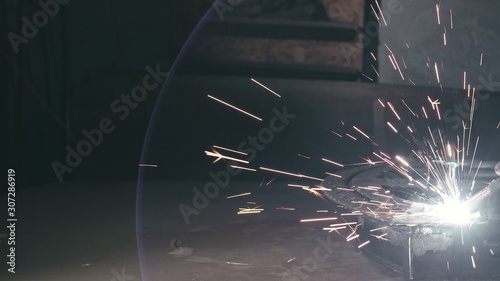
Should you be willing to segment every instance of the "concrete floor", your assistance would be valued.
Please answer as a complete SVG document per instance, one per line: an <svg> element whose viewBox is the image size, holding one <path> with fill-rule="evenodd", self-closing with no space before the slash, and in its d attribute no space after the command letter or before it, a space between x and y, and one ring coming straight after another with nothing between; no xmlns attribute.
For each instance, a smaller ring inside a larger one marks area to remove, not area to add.
<svg viewBox="0 0 500 281"><path fill-rule="evenodd" d="M190 224L185 223L178 208L179 203L191 204L193 196L192 189L201 187L203 183L191 182L151 182L143 185L142 210L142 258L144 269L141 276L137 247L135 227L136 203L136 186L134 182L112 183L67 183L42 187L19 193L18 197L19 215L17 234L17 274L8 276L3 269L0 280L52 281L73 280L137 281L142 280L258 280L268 281L279 280L378 280L403 281L403 277L369 258L338 234L328 234L321 230L327 222L299 223L300 219L334 215L330 214L318 214L316 210L334 210L335 206L302 190L289 188L284 182L275 181L268 186L253 182L232 182L197 215L192 215ZM248 206L247 201L254 201L264 209L262 214L236 215L238 208ZM248 196L231 199L225 197L243 192L253 192ZM279 210L278 207L293 207L294 211ZM4 253L6 244L2 241L0 248Z"/></svg>
<svg viewBox="0 0 500 281"><path fill-rule="evenodd" d="M289 190L283 182L273 182L270 186L259 187L258 183L232 183L198 215L192 217L189 226L182 219L177 205L182 202L189 203L192 198L191 189L201 184L185 183L156 183L146 184L142 211L143 219L144 262L148 280L385 280L404 280L401 276L381 266L360 253L355 246L347 243L337 234L328 234L322 231L323 223L301 224L299 219L317 216L316 209L332 209L331 204L300 191ZM51 280L99 280L122 281L142 280L137 252L135 225L135 183L126 182L122 183L67 183L42 187L18 194L19 217L17 233L17 266L15 275L6 275L5 270L1 273L1 280ZM255 215L236 215L238 207L244 207L249 200L262 204L265 212ZM243 191L253 191L251 196L226 200L226 196ZM295 207L295 211L276 210L275 207ZM3 240L0 246L4 253L6 244Z"/></svg>

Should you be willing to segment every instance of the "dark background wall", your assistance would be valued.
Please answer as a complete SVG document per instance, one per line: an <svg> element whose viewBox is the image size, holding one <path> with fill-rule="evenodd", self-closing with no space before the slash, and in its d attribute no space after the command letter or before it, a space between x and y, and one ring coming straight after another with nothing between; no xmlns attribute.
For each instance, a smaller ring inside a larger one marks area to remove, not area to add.
<svg viewBox="0 0 500 281"><path fill-rule="evenodd" d="M67 153L66 146L74 147L86 137L81 133L83 129L91 130L99 127L99 121L107 117L114 117L109 105L123 93L129 93L133 87L141 84L147 67L160 68L162 72L168 72L179 51L195 25L198 18L210 6L211 2L187 1L84 1L4 1L0 4L2 41L1 47L2 87L3 130L2 135L3 167L15 167L26 185L32 186L57 181L52 165L55 160L63 164ZM90 155L73 171L64 174L64 179L133 179L137 173L137 164L150 115L161 85L149 91L146 99L123 120L118 120L114 133L105 135L100 145L94 148ZM23 18L34 24L33 17L39 13L38 25L33 29L27 28ZM51 3L47 8L50 12L40 16L42 2Z"/></svg>
<svg viewBox="0 0 500 281"><path fill-rule="evenodd" d="M29 1L6 0L1 2L1 49L2 125L3 130L1 139L3 168L12 167L17 170L26 187L67 180L132 180L137 178L137 169L147 128L163 82L184 44L202 16L213 5L210 0L132 1L63 0ZM353 42L349 45L330 37L360 35L361 31L355 28L375 19L366 17L371 10L364 1L326 0L282 0L283 12L269 1L243 1L216 2L233 3L231 9L225 11L226 18L212 12L212 18L222 25L215 28L217 37L229 35L237 38L236 42L222 38L217 44L200 44L197 50L209 60L212 53L223 57L234 48L246 47L249 55L259 53L255 49L263 44L251 42L256 29L246 29L246 38L234 28L228 33L224 24L242 14L252 14L255 3L267 4L268 10L263 16L275 17L274 9L282 20L294 14L301 20L312 15L288 3L301 3L314 11L318 6L331 7L327 13L316 10L313 15L319 24L292 25L286 36L295 36L306 41L271 38L263 38L266 63L290 60L297 65L273 65L260 74L293 79L310 71L308 79L313 83L316 76L332 80L367 81L365 76L359 79L360 71L379 67L381 83L404 84L384 54L386 48L379 48L378 61L371 61L371 56ZM432 86L439 90L437 83L429 83L433 73L425 65L427 56L432 52L432 61L443 61L447 71L443 73L443 86L457 88L463 69L472 65L470 77L494 75L498 72L493 63L497 53L494 29L498 25L491 15L491 1L481 2L473 9L463 1L457 1L455 11L455 29L450 34L450 46L441 46L441 31L450 20L443 14L443 26L435 25L435 1L402 1L382 1L382 9L391 11L391 3L398 2L403 11L392 16L392 21L376 35L369 38L373 46L389 44L395 53L406 57L409 67L405 73L421 86ZM127 103L121 95L129 95L152 71L161 73L158 81L136 105L123 107ZM94 132L104 126L113 132L103 133L88 155L79 160L72 150L76 150L90 139L82 131ZM234 62L219 69L226 75L241 72L246 79L256 68ZM323 41L310 39L313 28L320 30L334 30L331 36L319 31ZM356 61L355 71L346 73L337 63L344 67ZM196 118L211 118L194 112L186 124L194 122ZM324 24L326 16L344 22L340 24ZM478 68L478 56L481 51L485 54L485 64ZM310 67L308 59L321 63L330 62L318 68ZM189 107L189 96L181 91L182 101ZM350 14L343 11L351 6L362 7ZM204 74L220 74L205 66ZM410 53L403 44L412 41ZM190 71L200 74L195 63ZM39 28L29 27L34 21L38 21ZM268 37L285 35L268 32ZM239 54L246 59L253 60L248 54ZM40 3L52 3L46 8L42 7ZM491 123L497 115L492 111ZM327 56L330 60L322 60L321 55ZM354 60L349 55L358 56L359 60ZM312 112L316 106L309 102ZM203 92L201 103L206 102ZM267 25L265 17L260 22ZM204 104L196 104L205 110Z"/></svg>

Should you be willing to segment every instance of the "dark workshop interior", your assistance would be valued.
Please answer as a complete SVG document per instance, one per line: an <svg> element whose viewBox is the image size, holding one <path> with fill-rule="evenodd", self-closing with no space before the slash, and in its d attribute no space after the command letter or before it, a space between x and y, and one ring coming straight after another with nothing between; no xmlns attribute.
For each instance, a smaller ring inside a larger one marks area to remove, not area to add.
<svg viewBox="0 0 500 281"><path fill-rule="evenodd" d="M2 161L7 180L0 192L2 204L0 234L1 280L211 281L228 280L268 281L337 280L500 280L500 36L499 1L487 0L191 0L147 1L5 0L0 3L0 57L3 116Z"/></svg>

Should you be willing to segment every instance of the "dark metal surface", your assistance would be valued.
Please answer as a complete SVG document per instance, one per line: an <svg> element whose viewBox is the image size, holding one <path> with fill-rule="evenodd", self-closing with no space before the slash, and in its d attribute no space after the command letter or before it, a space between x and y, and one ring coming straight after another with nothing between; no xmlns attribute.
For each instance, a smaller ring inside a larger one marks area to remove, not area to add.
<svg viewBox="0 0 500 281"><path fill-rule="evenodd" d="M358 34L353 25L335 23L331 22L313 22L290 20L270 20L260 19L244 20L240 19L238 20L212 21L208 22L205 32L212 35L246 37L253 37L279 39L292 39L314 40L329 41L354 42Z"/></svg>

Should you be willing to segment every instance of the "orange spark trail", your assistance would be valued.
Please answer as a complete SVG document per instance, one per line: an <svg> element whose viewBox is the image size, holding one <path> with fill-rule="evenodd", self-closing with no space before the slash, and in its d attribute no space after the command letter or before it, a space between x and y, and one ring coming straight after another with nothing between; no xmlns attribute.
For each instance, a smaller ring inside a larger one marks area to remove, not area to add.
<svg viewBox="0 0 500 281"><path fill-rule="evenodd" d="M263 119L252 114L241 109L226 102L214 97L210 95L206 95L210 98L216 101L229 107L247 115L259 121L262 121Z"/></svg>

